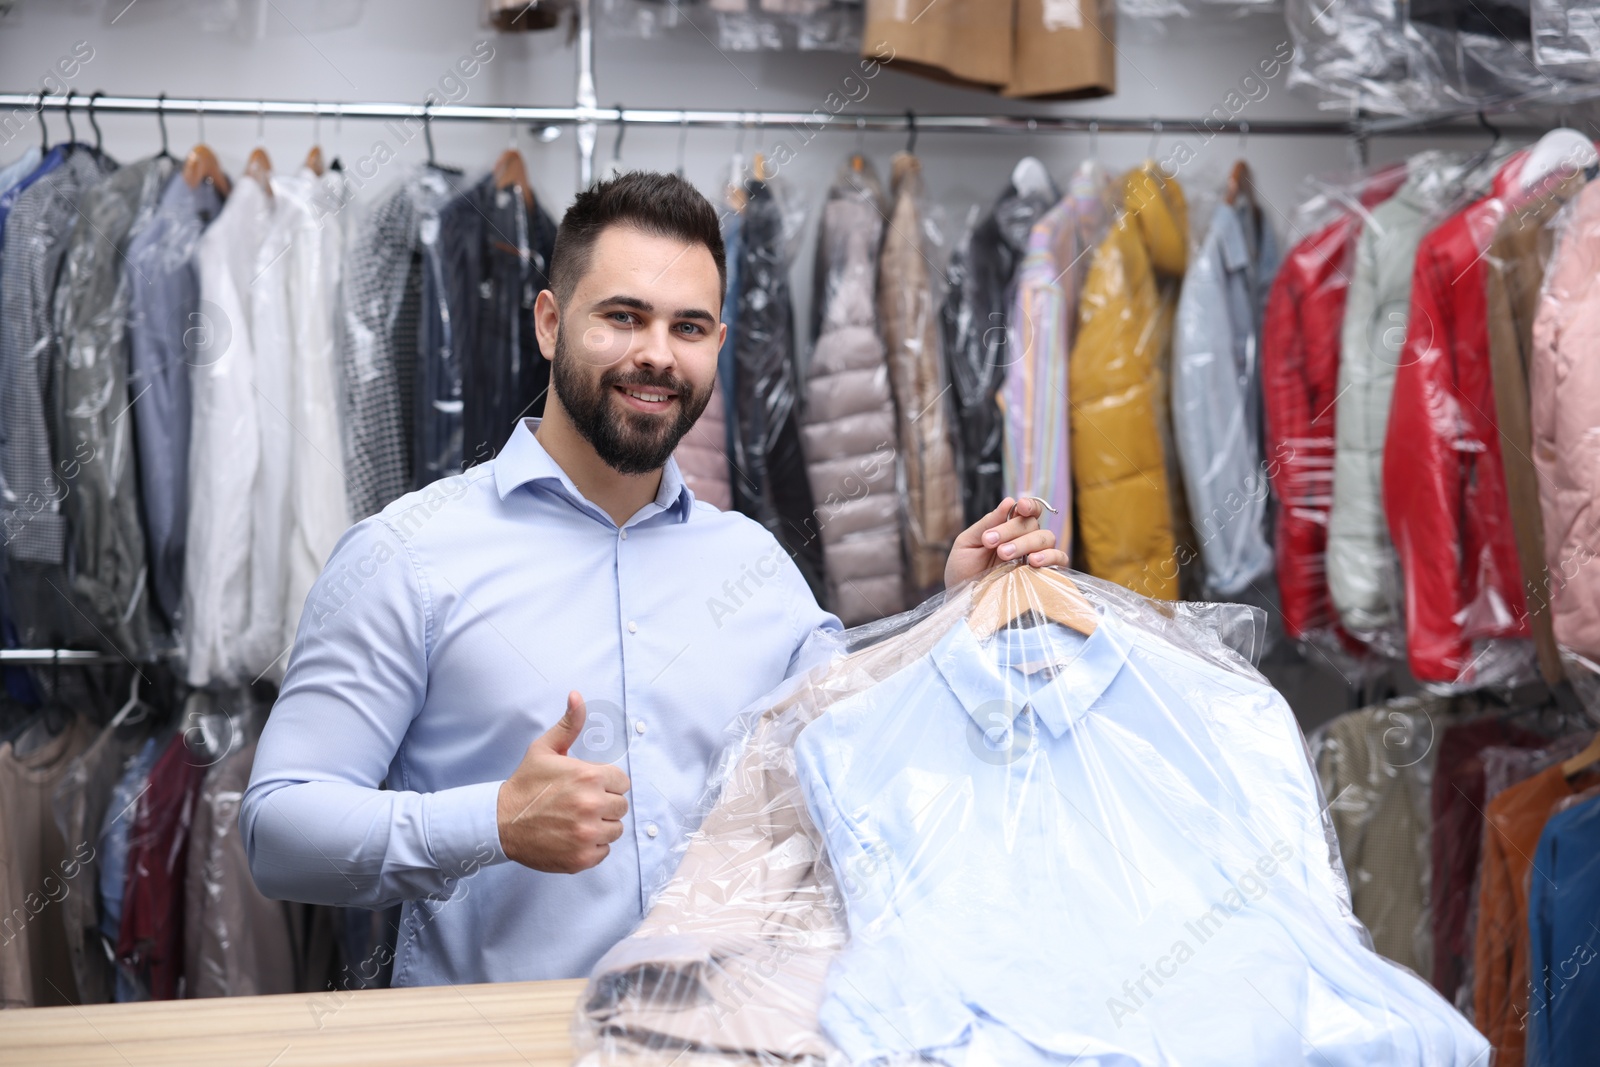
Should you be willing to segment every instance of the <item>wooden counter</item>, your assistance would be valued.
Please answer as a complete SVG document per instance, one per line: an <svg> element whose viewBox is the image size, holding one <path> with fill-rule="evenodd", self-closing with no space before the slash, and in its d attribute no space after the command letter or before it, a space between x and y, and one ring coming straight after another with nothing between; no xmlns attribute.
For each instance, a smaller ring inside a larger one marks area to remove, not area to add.
<svg viewBox="0 0 1600 1067"><path fill-rule="evenodd" d="M572 1058L569 1029L574 1006L584 984L582 980L410 988L0 1011L0 1065L25 1067L234 1067L333 1067L470 1064L479 1067L569 1067Z"/></svg>

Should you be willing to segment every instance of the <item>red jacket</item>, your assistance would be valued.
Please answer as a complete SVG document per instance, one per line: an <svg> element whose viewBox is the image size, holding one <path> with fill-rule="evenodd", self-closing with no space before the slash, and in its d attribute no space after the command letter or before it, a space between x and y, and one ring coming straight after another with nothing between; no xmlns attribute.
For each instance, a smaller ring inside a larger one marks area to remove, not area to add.
<svg viewBox="0 0 1600 1067"><path fill-rule="evenodd" d="M1485 294L1487 250L1501 221L1508 215L1526 150L1513 155L1497 174L1491 194L1457 213L1422 240L1417 252L1405 343L1396 375L1383 459L1383 504L1403 573L1408 658L1413 675L1421 681L1471 683L1472 642L1483 639L1530 636L1520 568L1507 499L1490 366Z"/></svg>
<svg viewBox="0 0 1600 1067"><path fill-rule="evenodd" d="M1341 331L1356 245L1363 224L1361 214L1349 210L1299 243L1286 256L1271 287L1263 321L1262 366L1267 445L1267 473L1279 505L1275 544L1281 606L1286 633L1296 640L1315 630L1339 629L1328 591L1325 559L1335 446L1335 419ZM1361 191L1360 202L1367 210L1388 199L1407 175L1403 164L1374 174Z"/></svg>

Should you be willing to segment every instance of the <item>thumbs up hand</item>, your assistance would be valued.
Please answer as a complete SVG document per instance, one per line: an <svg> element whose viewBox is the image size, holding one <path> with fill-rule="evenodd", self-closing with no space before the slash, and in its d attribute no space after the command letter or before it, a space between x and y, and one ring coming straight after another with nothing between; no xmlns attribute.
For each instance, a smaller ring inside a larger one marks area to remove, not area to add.
<svg viewBox="0 0 1600 1067"><path fill-rule="evenodd" d="M580 693L571 691L563 718L530 745L517 769L501 787L498 796L498 824L502 848L507 857L530 868L553 873L576 873L601 863L623 831L621 820L628 811L629 778L618 768L569 757L567 752L583 731L587 712Z"/></svg>

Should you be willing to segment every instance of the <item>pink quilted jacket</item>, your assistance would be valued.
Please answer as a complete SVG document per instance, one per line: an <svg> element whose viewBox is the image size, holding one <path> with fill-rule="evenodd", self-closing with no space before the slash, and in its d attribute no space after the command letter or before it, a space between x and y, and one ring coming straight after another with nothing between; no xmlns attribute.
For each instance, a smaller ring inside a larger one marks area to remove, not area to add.
<svg viewBox="0 0 1600 1067"><path fill-rule="evenodd" d="M1534 463L1537 469L1554 631L1558 644L1600 662L1600 359L1595 358L1600 339L1600 182L1586 186L1572 206L1549 267L1534 324L1530 384Z"/></svg>
<svg viewBox="0 0 1600 1067"><path fill-rule="evenodd" d="M680 442L673 453L684 479L696 499L706 501L721 510L729 510L731 506L731 490L728 458L726 452L725 419L724 403L719 383L714 379L712 397L704 411L691 430Z"/></svg>

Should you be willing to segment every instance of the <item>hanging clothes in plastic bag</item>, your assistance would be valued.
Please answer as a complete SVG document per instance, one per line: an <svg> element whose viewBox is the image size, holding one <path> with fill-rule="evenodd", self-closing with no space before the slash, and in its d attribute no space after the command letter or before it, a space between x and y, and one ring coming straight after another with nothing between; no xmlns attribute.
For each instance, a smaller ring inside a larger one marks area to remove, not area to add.
<svg viewBox="0 0 1600 1067"><path fill-rule="evenodd" d="M1554 637L1560 646L1591 664L1600 663L1600 581L1592 564L1600 553L1600 523L1594 516L1592 501L1600 498L1600 470L1593 462L1597 428L1600 424L1600 368L1587 341L1600 331L1600 184L1590 183L1560 216L1560 235L1543 282L1535 319L1529 375L1533 462L1537 471L1545 570Z"/></svg>
<svg viewBox="0 0 1600 1067"><path fill-rule="evenodd" d="M1268 481L1262 453L1261 369L1260 364L1261 319L1268 291L1278 267L1277 239L1251 188L1239 188L1235 199L1217 203L1205 238L1190 263L1177 308L1173 350L1172 413L1178 457L1184 475L1191 520L1204 566L1206 590L1212 597L1231 598L1253 591L1272 568Z"/></svg>
<svg viewBox="0 0 1600 1067"><path fill-rule="evenodd" d="M1279 595L1285 631L1290 638L1337 646L1337 622L1328 590L1327 542L1334 478L1336 413L1339 407L1340 335L1356 260L1357 243L1375 208L1390 198L1406 176L1406 166L1398 164L1363 177L1349 189L1317 187L1296 213L1296 231L1309 234L1289 250L1271 287L1263 319L1261 349L1267 471L1276 500L1275 553Z"/></svg>
<svg viewBox="0 0 1600 1067"><path fill-rule="evenodd" d="M733 461L734 506L767 528L791 556L819 601L826 607L822 552L800 438L794 327L789 280L791 232L772 182L751 180L743 220L740 271L742 288L738 317L736 417L740 426Z"/></svg>
<svg viewBox="0 0 1600 1067"><path fill-rule="evenodd" d="M145 283L132 285L128 327L130 341L128 385L138 446L139 501L147 546L152 601L170 632L178 633L182 616L183 576L189 493L188 469L192 411L190 330L204 321L194 254L201 234L221 210L222 198L209 180L191 188L181 172L170 176L150 223L129 240L127 268Z"/></svg>
<svg viewBox="0 0 1600 1067"><path fill-rule="evenodd" d="M72 715L53 736L46 720L41 718L18 739L0 744L0 809L6 821L0 857L0 906L3 910L5 942L0 957L0 1010L80 1003L63 894L93 891L77 881L85 848L82 839L67 841L51 816L52 795L57 785L69 777L78 757L94 741L94 731L82 715Z"/></svg>
<svg viewBox="0 0 1600 1067"><path fill-rule="evenodd" d="M539 350L533 323L533 306L538 293L546 287L557 225L531 191L515 186L499 189L492 174L462 192L440 210L437 228L423 226L424 261L421 330L415 422L420 431L414 442L414 489L496 456L520 417L542 417L551 370Z"/></svg>
<svg viewBox="0 0 1600 1067"><path fill-rule="evenodd" d="M1424 976L1431 973L1431 928L1428 910L1430 805L1437 732L1450 706L1449 697L1424 696L1400 698L1342 715L1315 731L1308 739L1349 882L1354 915L1370 932L1376 952Z"/></svg>
<svg viewBox="0 0 1600 1067"><path fill-rule="evenodd" d="M184 571L184 643L186 680L193 686L248 681L252 677L243 638L250 625L255 482L262 449L258 402L254 389L256 359L252 329L252 288L261 249L272 224L272 204L258 181L247 177L236 184L219 215L201 238L196 253L202 304L213 321L194 352L189 514Z"/></svg>
<svg viewBox="0 0 1600 1067"><path fill-rule="evenodd" d="M100 842L101 823L109 811L119 778L143 742L137 726L105 727L72 763L57 783L50 799L56 827L71 851L74 865L61 873L71 873L69 892L60 901L67 946L81 1004L108 1003L114 999L116 970L103 945L100 934L103 908L99 891L101 866L106 862ZM21 820L23 816L7 807L7 819Z"/></svg>
<svg viewBox="0 0 1600 1067"><path fill-rule="evenodd" d="M926 596L941 586L950 548L964 526L949 408L943 397L949 386L941 347L934 261L939 260L940 246L925 205L920 160L908 153L898 153L891 164L891 206L879 260L878 311L895 399L903 497L908 600Z"/></svg>
<svg viewBox="0 0 1600 1067"><path fill-rule="evenodd" d="M791 50L855 52L862 46L862 0L708 0L708 6L715 15L717 47L738 52Z"/></svg>
<svg viewBox="0 0 1600 1067"><path fill-rule="evenodd" d="M1587 82L1600 81L1600 4L1592 0L1531 0L1529 13L1534 61L1540 70L1560 77Z"/></svg>
<svg viewBox="0 0 1600 1067"><path fill-rule="evenodd" d="M672 1062L871 1063L897 1057L932 1062L1164 1064L1177 1046L1196 1064L1474 1064L1486 1054L1486 1041L1418 977L1378 957L1350 913L1347 887L1303 737L1286 703L1217 632L1217 605L1158 605L1087 575L1004 566L907 616L850 633L852 651L787 683L740 714L676 873L656 896L641 927L598 961L576 1014L578 1062L586 1066ZM1240 606L1245 630L1259 637L1265 617Z"/></svg>
<svg viewBox="0 0 1600 1067"><path fill-rule="evenodd" d="M1167 357L1178 287L1187 263L1187 211L1182 189L1176 181L1163 177L1154 163L1147 163L1122 177L1122 212L1093 256L1080 300L1079 332L1069 360L1069 390L1073 405L1071 448L1081 545L1087 571L1159 599L1177 599L1179 567L1173 489L1169 483L1170 444L1167 423Z"/></svg>
<svg viewBox="0 0 1600 1067"><path fill-rule="evenodd" d="M1332 498L1328 517L1327 574L1331 600L1345 628L1384 654L1396 658L1403 655L1403 585L1382 503L1382 464L1395 376L1406 340L1417 245L1431 228L1493 173L1482 169L1469 173L1462 157L1423 151L1406 162L1406 181L1390 200L1374 208L1358 242L1347 304L1341 329Z"/></svg>
<svg viewBox="0 0 1600 1067"><path fill-rule="evenodd" d="M1002 411L1004 485L1017 496L1034 496L1050 501L1057 510L1041 516L1041 526L1055 533L1057 547L1070 553L1072 545L1072 505L1069 436L1071 406L1067 378L1068 357L1077 334L1079 298L1090 252L1103 240L1117 209L1111 177L1097 161L1086 161L1073 173L1066 196L1036 223L1029 236L1027 253L1017 271L1014 302L1009 315L1007 349L1014 361L1007 371L997 400Z"/></svg>
<svg viewBox="0 0 1600 1067"><path fill-rule="evenodd" d="M939 316L959 438L958 461L962 490L964 525L971 525L999 505L1007 492L1002 480L1003 425L997 400L998 390L1017 355L1009 349L1007 323L1015 273L1027 248L1028 236L1037 220L1061 198L1040 161L1028 156L1015 166L1011 182L990 211L976 221L952 253L947 271L949 288Z"/></svg>
<svg viewBox="0 0 1600 1067"><path fill-rule="evenodd" d="M354 522L375 513L412 487L412 442L416 440L415 385L422 306L424 227L436 235L440 210L459 192L457 175L425 166L406 176L364 217L352 236L346 270L341 354L345 435L351 517Z"/></svg>
<svg viewBox="0 0 1600 1067"><path fill-rule="evenodd" d="M84 194L55 295L55 325L60 341L51 375L56 421L52 447L58 456L80 460L59 470L65 483L63 506L70 532L70 592L78 609L86 613L109 650L137 660L148 656L152 645L148 563L139 507L132 421L125 418L129 366L127 316L134 279L124 268L129 239L150 220L174 165L170 158L157 156L123 168Z"/></svg>
<svg viewBox="0 0 1600 1067"><path fill-rule="evenodd" d="M838 172L824 204L817 243L814 296L819 328L808 365L801 431L831 607L847 627L895 614L906 608L901 550L900 503L896 489L897 423L884 344L877 329L875 285L884 218L881 184L862 156L854 156Z"/></svg>
<svg viewBox="0 0 1600 1067"><path fill-rule="evenodd" d="M1486 258L1503 221L1536 217L1575 191L1571 173L1523 174L1528 151L1516 153L1497 173L1492 193L1441 225L1418 245L1406 341L1396 374L1383 463L1383 502L1405 582L1406 646L1411 671L1420 681L1450 685L1475 685L1526 678L1532 667L1531 631L1509 505L1492 389L1491 344L1485 308Z"/></svg>

